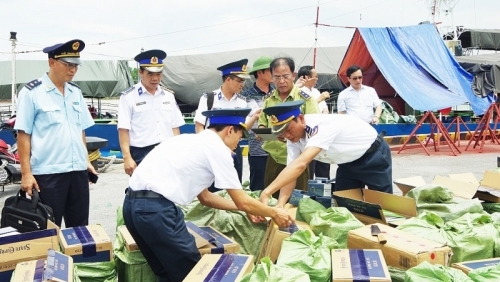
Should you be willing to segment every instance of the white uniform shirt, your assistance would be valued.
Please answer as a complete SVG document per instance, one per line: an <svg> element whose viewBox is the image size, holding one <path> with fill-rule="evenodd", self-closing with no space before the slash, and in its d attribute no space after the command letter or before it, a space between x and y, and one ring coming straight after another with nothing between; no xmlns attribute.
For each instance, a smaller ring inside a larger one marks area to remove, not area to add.
<svg viewBox="0 0 500 282"><path fill-rule="evenodd" d="M339 112L345 111L350 115L356 116L369 123L371 122L374 116L374 109L382 103L377 94L374 88L365 85L361 85L359 92L350 86L341 92L338 97L337 108Z"/></svg>
<svg viewBox="0 0 500 282"><path fill-rule="evenodd" d="M242 189L241 185L234 167L230 149L226 146L218 135L211 130L205 130L197 134L184 134L168 139L157 146L149 153L135 170L129 181L129 186L133 191L146 190L157 192L176 204L187 205L215 180L215 186L224 189Z"/></svg>
<svg viewBox="0 0 500 282"><path fill-rule="evenodd" d="M304 86L300 89L305 92L311 96L315 99L318 100L318 99L321 95L321 94L318 89L314 87L311 89L305 86ZM325 101L320 101L322 102L318 103L319 111L321 114L325 109L328 113L329 112L328 107Z"/></svg>
<svg viewBox="0 0 500 282"><path fill-rule="evenodd" d="M149 94L141 82L123 92L120 98L118 114L118 128L128 129L130 138L130 146L139 147L144 147L159 143L174 135L172 129L182 126L185 122L181 112L177 105L173 93L162 89L161 87L157 87L155 95Z"/></svg>
<svg viewBox="0 0 500 282"><path fill-rule="evenodd" d="M335 114L331 115L317 114L305 114L306 132L306 137L301 139L295 143L287 141L287 164L289 164L298 157L305 148L310 147L316 147L322 149L315 159L325 163L332 163L341 164L354 161L361 157L370 147L377 137L377 132L372 126L358 118L347 115L341 115Z"/></svg>
<svg viewBox="0 0 500 282"><path fill-rule="evenodd" d="M238 94L234 94L229 101L224 95L223 95L220 88L213 91L215 94L212 109L219 109L242 108L248 108L246 100ZM202 111L203 112L207 110L207 95L203 94L200 98L199 104L195 116L194 121L204 125L206 121L206 117L202 115ZM250 115L255 111L253 110Z"/></svg>

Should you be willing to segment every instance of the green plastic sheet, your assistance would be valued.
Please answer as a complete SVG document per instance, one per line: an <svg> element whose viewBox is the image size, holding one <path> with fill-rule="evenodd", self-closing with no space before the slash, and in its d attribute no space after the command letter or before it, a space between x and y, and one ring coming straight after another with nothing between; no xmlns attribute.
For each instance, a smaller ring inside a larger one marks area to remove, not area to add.
<svg viewBox="0 0 500 282"><path fill-rule="evenodd" d="M326 211L326 209L323 205L316 201L309 198L304 198L300 200L298 205L297 212L296 220L303 221L309 224L311 220L313 215L318 212Z"/></svg>
<svg viewBox="0 0 500 282"><path fill-rule="evenodd" d="M83 263L74 263L77 275L82 282L117 282L117 274L115 268L115 264L113 260L108 262Z"/></svg>
<svg viewBox="0 0 500 282"><path fill-rule="evenodd" d="M392 282L404 282L405 278L406 270L390 266L388 266L389 273L391 278Z"/></svg>
<svg viewBox="0 0 500 282"><path fill-rule="evenodd" d="M211 226L234 240L241 246L240 253L252 255L257 258L260 251L260 247L266 231L267 227L266 223L256 224L252 223L248 218L246 213L241 211L228 211L220 210L204 206L197 199L187 206L178 206L183 210L186 221L190 221L199 226ZM260 192L245 191L248 195L256 199L259 198ZM227 199L231 199L225 190L216 193ZM275 206L278 200L275 199L270 199L270 205Z"/></svg>
<svg viewBox="0 0 500 282"><path fill-rule="evenodd" d="M500 212L500 203L482 203L482 204L484 211L485 211L491 214L496 212Z"/></svg>
<svg viewBox="0 0 500 282"><path fill-rule="evenodd" d="M406 271L405 282L470 282L474 282L460 270L454 268L431 264L425 261L420 264Z"/></svg>
<svg viewBox="0 0 500 282"><path fill-rule="evenodd" d="M420 214L424 212L432 212L438 215L446 222L457 218L467 213L483 213L483 208L480 201L476 198L470 200L454 197L454 194L448 189L434 184L430 184L414 188L409 191L406 196L415 199L418 213Z"/></svg>
<svg viewBox="0 0 500 282"><path fill-rule="evenodd" d="M492 266L479 268L474 270L471 270L468 274L469 277L475 282L496 282L500 281L500 264L496 264L498 265Z"/></svg>
<svg viewBox="0 0 500 282"><path fill-rule="evenodd" d="M283 240L280 254L279 254L276 265L281 266L287 266L301 271L308 274L311 281L318 282L329 282L331 278L331 249L339 248L339 244L333 239L323 235L315 236L308 231L304 230L300 230Z"/></svg>
<svg viewBox="0 0 500 282"><path fill-rule="evenodd" d="M340 248L347 248L347 233L351 230L360 228L364 226L350 211L343 207L331 207L324 211L313 214L309 224L313 232L317 235L322 234L334 239L339 244Z"/></svg>
<svg viewBox="0 0 500 282"><path fill-rule="evenodd" d="M417 217L409 219L396 228L436 242L448 245L453 250L452 263L474 260L493 258L496 251L497 253L499 236L498 231L492 223L491 216L484 214L466 214L455 220L445 223L441 217L433 213L423 213Z"/></svg>
<svg viewBox="0 0 500 282"><path fill-rule="evenodd" d="M274 265L268 256L262 259L260 264L256 265L253 272L248 274L244 276L240 282L310 282L309 275L299 270L294 269L287 266Z"/></svg>

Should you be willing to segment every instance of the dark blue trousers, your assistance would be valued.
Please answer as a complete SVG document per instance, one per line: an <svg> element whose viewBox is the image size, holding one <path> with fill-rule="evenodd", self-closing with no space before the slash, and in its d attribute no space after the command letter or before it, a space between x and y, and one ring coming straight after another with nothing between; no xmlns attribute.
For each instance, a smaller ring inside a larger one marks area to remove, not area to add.
<svg viewBox="0 0 500 282"><path fill-rule="evenodd" d="M265 173L267 160L267 156L248 156L248 159L250 171L250 187L249 187L251 191L263 190L265 189L264 180Z"/></svg>
<svg viewBox="0 0 500 282"><path fill-rule="evenodd" d="M195 244L194 238L188 231L184 221L184 217L182 211L172 202L163 197L155 198L131 198L128 194L125 198L123 206L123 215L126 227L136 242L139 248L153 271L160 281L165 282L181 282L201 258L200 254Z"/></svg>
<svg viewBox="0 0 500 282"><path fill-rule="evenodd" d="M242 150L240 146L238 145L234 151L235 155L233 155L233 161L235 170L236 169L240 183L242 182L242 177L243 161ZM211 192L216 192L221 190L223 189L215 188L214 184L216 183L212 183L212 185L207 189ZM224 187L222 188L226 188L228 187Z"/></svg>
<svg viewBox="0 0 500 282"><path fill-rule="evenodd" d="M154 147L158 145L159 144L154 144L149 146L143 147L139 147L129 146L132 159L136 162L137 165L139 165L145 157L150 151L154 149Z"/></svg>
<svg viewBox="0 0 500 282"><path fill-rule="evenodd" d="M339 165L336 174L336 191L346 190L356 188L364 188L365 184L369 189L393 194L392 177L392 159L390 149L387 143L384 140L374 152L367 153L355 161Z"/></svg>
<svg viewBox="0 0 500 282"><path fill-rule="evenodd" d="M89 211L89 190L88 173L86 169L82 171L74 171L63 173L40 175L34 175L35 178L40 188L40 198L42 202L52 208L56 225L61 226L63 217L64 217L65 227L72 227L88 225Z"/></svg>

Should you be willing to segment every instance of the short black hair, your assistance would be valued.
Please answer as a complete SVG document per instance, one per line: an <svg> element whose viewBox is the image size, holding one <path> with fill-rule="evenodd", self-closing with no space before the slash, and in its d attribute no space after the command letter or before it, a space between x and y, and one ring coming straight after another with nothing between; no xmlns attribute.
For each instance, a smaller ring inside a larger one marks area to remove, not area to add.
<svg viewBox="0 0 500 282"><path fill-rule="evenodd" d="M283 64L289 66L291 72L293 73L295 69L295 65L294 60L290 57L286 57L286 56L284 57L278 57L274 59L273 60L270 64L270 69L272 74L273 72L273 70L277 67Z"/></svg>
<svg viewBox="0 0 500 282"><path fill-rule="evenodd" d="M240 125L218 124L214 124L216 125L209 125L208 128L211 129L211 128L215 129L216 132L219 132L223 130L227 127L230 126L234 127L235 132L239 132L240 130L244 130L244 128Z"/></svg>
<svg viewBox="0 0 500 282"><path fill-rule="evenodd" d="M222 80L223 84L225 82L227 78L235 79L237 76L234 74L226 74L228 75L224 75L222 76Z"/></svg>
<svg viewBox="0 0 500 282"><path fill-rule="evenodd" d="M297 76L300 77L306 76L310 76L312 75L312 71L313 67L309 65L305 65L307 66L301 66L303 67L299 68Z"/></svg>
<svg viewBox="0 0 500 282"><path fill-rule="evenodd" d="M346 71L347 78L348 77L350 77L352 73L357 72L355 71L361 70L362 74L363 73L363 69L359 66L357 65L353 65L349 67Z"/></svg>

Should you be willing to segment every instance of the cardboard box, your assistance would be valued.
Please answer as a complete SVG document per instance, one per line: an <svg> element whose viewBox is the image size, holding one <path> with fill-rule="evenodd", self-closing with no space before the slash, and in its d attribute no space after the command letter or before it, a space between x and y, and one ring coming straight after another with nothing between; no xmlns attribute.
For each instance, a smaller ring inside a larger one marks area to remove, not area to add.
<svg viewBox="0 0 500 282"><path fill-rule="evenodd" d="M308 181L308 193L310 196L331 197L333 189L332 184L328 179L320 179L316 178L318 179ZM334 179L331 181L335 181Z"/></svg>
<svg viewBox="0 0 500 282"><path fill-rule="evenodd" d="M467 274L472 270L473 270L484 267L494 266L500 263L500 258L491 258L489 259L479 260L456 263L452 264L452 267L455 268L462 270L465 274Z"/></svg>
<svg viewBox="0 0 500 282"><path fill-rule="evenodd" d="M294 227L283 229L278 227L272 220L268 220L266 233L261 244L259 255L256 261L260 261L263 257L269 256L272 262L276 261L281 251L281 246L284 239L290 237L295 231L300 230L307 230L314 234L308 224L304 222L296 221L296 226Z"/></svg>
<svg viewBox="0 0 500 282"><path fill-rule="evenodd" d="M453 192L455 196L466 199L471 199L475 197L487 201L500 203L500 173L486 170L479 185L479 182L472 173L452 174L449 175L450 177L437 176L433 179L432 184L436 184L449 189ZM404 195L412 189L416 187L425 185L425 182L422 177L418 176L417 177L403 178L395 180L394 183L400 188Z"/></svg>
<svg viewBox="0 0 500 282"><path fill-rule="evenodd" d="M185 222L189 232L195 237L195 241L196 245L202 256L206 254L216 254L235 253L239 252L240 245L222 233L209 226L199 227L191 222Z"/></svg>
<svg viewBox="0 0 500 282"><path fill-rule="evenodd" d="M417 212L416 203L414 199L372 190L359 188L357 189L353 189L334 192L333 196L336 206L346 208L359 220L365 224L379 223L392 225L396 225L409 218L417 216ZM396 218L387 218L382 211L385 210L395 213L404 217L406 219Z"/></svg>
<svg viewBox="0 0 500 282"><path fill-rule="evenodd" d="M58 233L59 227L52 222L48 221L46 230L37 231L10 235L11 236L0 237L0 281L9 281L12 275L13 270L16 268L17 263L24 261L28 261L42 258L46 258L48 249L59 249L59 244Z"/></svg>
<svg viewBox="0 0 500 282"><path fill-rule="evenodd" d="M304 198L308 198L310 197L307 193L307 191L299 190L295 189L292 193L288 202L290 204L296 206L298 206L300 200Z"/></svg>
<svg viewBox="0 0 500 282"><path fill-rule="evenodd" d="M218 281L223 282L236 282L241 280L243 276L251 272L253 268L253 256L249 255L223 254L208 254L201 257L201 259L183 281L188 282Z"/></svg>
<svg viewBox="0 0 500 282"><path fill-rule="evenodd" d="M128 251L134 251L139 250L139 249L135 241L129 232L126 226L124 225L122 225L118 227L118 232L121 236L124 242L125 246Z"/></svg>
<svg viewBox="0 0 500 282"><path fill-rule="evenodd" d="M50 250L46 259L41 259L18 263L15 269L15 272L11 282L36 282L40 281L49 282L73 282L73 262L72 258L56 251Z"/></svg>
<svg viewBox="0 0 500 282"><path fill-rule="evenodd" d="M368 249L360 250L362 249L354 249L350 250L346 249L334 249L331 251L332 259L332 282L350 282L355 281L378 282L390 282L392 281L385 261L382 252L376 249L372 250Z"/></svg>
<svg viewBox="0 0 500 282"><path fill-rule="evenodd" d="M101 225L91 225L87 226L82 226L63 229L60 230L59 236L63 253L72 257L75 263L88 262L96 262L113 261L113 253L111 240Z"/></svg>
<svg viewBox="0 0 500 282"><path fill-rule="evenodd" d="M443 244L428 240L383 224L376 224L384 234L387 240L387 244L380 244L376 236L371 236L371 224L358 229L348 231L348 241L347 245L349 249L380 249L384 256L387 265L404 269L408 269L417 265L424 261L434 264L438 264L448 266L452 255L452 250Z"/></svg>

